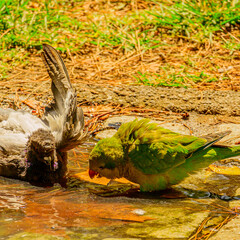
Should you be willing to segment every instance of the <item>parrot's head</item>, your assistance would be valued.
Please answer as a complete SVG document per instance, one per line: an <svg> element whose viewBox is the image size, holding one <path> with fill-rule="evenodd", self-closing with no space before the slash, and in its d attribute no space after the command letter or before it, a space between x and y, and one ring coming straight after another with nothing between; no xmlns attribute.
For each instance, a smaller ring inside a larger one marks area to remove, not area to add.
<svg viewBox="0 0 240 240"><path fill-rule="evenodd" d="M89 176L92 178L97 175L100 177L103 176L110 179L119 178L123 177L123 171L125 163L124 156L124 150L122 145L121 140L114 137L110 138L108 138L100 140L94 148L90 154L89 163Z"/></svg>

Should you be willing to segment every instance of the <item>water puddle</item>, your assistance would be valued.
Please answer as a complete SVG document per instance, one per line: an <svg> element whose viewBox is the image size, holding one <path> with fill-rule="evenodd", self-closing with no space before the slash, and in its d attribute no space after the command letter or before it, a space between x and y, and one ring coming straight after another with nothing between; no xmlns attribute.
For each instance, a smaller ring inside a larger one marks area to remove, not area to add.
<svg viewBox="0 0 240 240"><path fill-rule="evenodd" d="M194 237L209 236L207 234L216 232L221 223L229 221L237 214L237 210L231 209L228 201L220 200L217 194L210 195L208 191L191 190L185 189L183 185L179 189L167 191L160 193L139 193L136 186L125 183L116 183L109 186L94 182L90 182L83 177L87 169L88 165L87 160L89 151L93 147L93 143L89 142L83 146L71 152L69 159L70 175L79 174L84 178L77 179L73 177L69 179L68 188L62 188L57 185L50 188L42 188L33 186L27 183L16 180L0 177L0 239L97 239L106 239L104 240L117 239L199 239ZM226 179L228 182L225 187L229 186L233 179Z"/></svg>

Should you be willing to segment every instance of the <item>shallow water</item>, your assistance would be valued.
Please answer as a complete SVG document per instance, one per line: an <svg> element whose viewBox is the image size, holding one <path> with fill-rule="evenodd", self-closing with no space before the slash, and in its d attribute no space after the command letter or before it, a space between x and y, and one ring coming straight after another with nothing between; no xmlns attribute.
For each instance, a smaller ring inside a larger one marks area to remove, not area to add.
<svg viewBox="0 0 240 240"><path fill-rule="evenodd" d="M205 235L215 231L215 226L224 221L226 217L235 215L234 211L230 210L228 202L213 198L205 192L197 194L188 190L179 192L173 191L167 191L159 193L149 194L141 194L134 190L124 194L125 184L108 187L82 181L72 178L69 181L69 188L62 188L57 185L50 188L44 188L36 187L21 181L0 177L0 239L103 239L107 240L114 239L188 239L196 233L200 226L204 223L204 227L197 236ZM91 142L81 147L70 153L69 164L71 174L86 171L88 166L87 161L88 153L92 147Z"/></svg>

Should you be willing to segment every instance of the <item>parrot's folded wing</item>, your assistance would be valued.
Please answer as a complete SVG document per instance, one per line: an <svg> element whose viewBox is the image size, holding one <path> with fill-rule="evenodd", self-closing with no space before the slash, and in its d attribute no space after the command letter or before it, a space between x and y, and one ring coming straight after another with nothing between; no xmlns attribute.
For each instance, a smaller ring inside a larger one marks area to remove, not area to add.
<svg viewBox="0 0 240 240"><path fill-rule="evenodd" d="M212 134L207 135L200 138L194 136L190 136L178 134L171 134L171 132L165 134L161 134L161 128L157 129L157 131L154 131L154 134L150 132L146 132L145 136L148 141L142 144L137 147L138 150L133 149L129 155L134 163L134 166L146 174L154 174L165 173L170 170L184 163L192 154L208 148L212 146L222 139L222 138L231 133L231 131L228 131ZM149 136L153 136L152 140Z"/></svg>
<svg viewBox="0 0 240 240"><path fill-rule="evenodd" d="M135 167L146 174L156 174L163 173L171 169L184 163L189 154L193 152L204 145L207 141L198 137L182 135L163 128L154 123L150 123L148 119L144 119L140 120L135 120L131 122L124 124L120 127L118 131L115 135L115 137L120 138L123 144L124 148L128 147L128 156L134 167Z"/></svg>
<svg viewBox="0 0 240 240"><path fill-rule="evenodd" d="M138 145L130 151L128 155L131 160L134 166L146 174L156 174L165 173L170 170L184 163L190 154L196 149L200 148L205 144L205 140L203 139L191 136L186 136L178 135L173 138L167 138L157 141L159 142L147 143L143 143Z"/></svg>
<svg viewBox="0 0 240 240"><path fill-rule="evenodd" d="M51 86L54 98L54 103L52 103L50 108L47 108L44 116L45 122L49 125L52 132L56 140L56 144L57 148L61 151L65 151L70 149L78 145L86 134L83 133L84 121L84 117L82 109L77 107L77 98L75 90L72 87L67 70L63 61L61 57L56 50L52 47L44 43L42 58L44 62L48 72L52 80L52 84Z"/></svg>

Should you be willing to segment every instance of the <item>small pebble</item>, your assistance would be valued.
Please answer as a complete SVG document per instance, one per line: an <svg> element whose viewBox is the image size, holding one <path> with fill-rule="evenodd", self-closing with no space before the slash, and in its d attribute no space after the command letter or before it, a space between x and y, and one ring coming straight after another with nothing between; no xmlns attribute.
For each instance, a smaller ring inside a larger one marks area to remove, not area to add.
<svg viewBox="0 0 240 240"><path fill-rule="evenodd" d="M133 214L134 212L134 214L142 216L143 215L147 212L141 209L136 209L132 211Z"/></svg>

